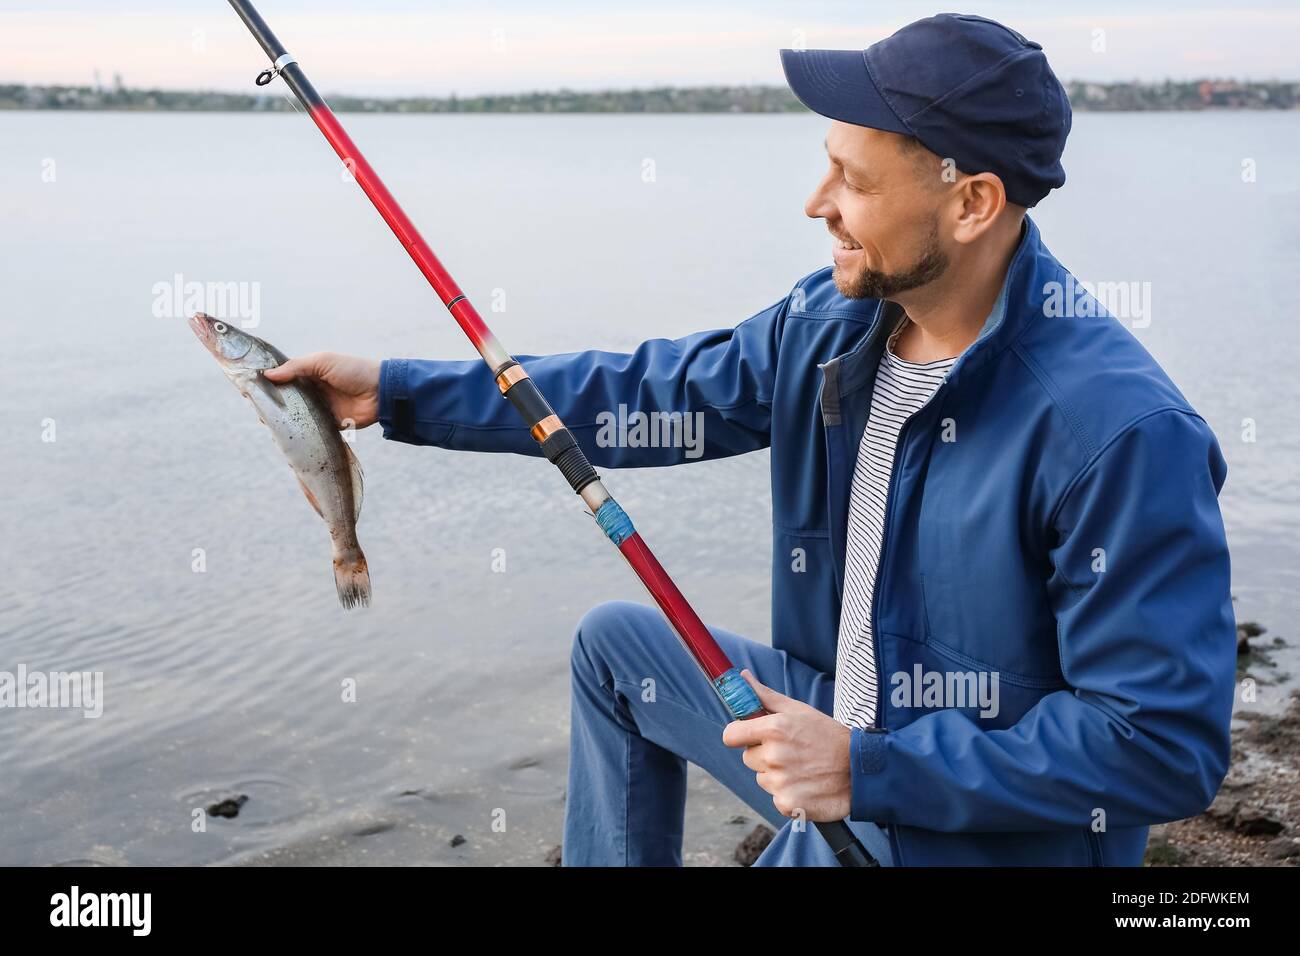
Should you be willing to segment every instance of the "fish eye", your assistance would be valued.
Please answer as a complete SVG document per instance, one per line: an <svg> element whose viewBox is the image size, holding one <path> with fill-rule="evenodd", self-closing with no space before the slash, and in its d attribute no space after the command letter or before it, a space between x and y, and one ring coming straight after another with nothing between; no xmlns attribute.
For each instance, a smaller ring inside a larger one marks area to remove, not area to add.
<svg viewBox="0 0 1300 956"><path fill-rule="evenodd" d="M226 325L219 321L214 323L213 327L215 331L219 334L224 334L228 329Z"/></svg>

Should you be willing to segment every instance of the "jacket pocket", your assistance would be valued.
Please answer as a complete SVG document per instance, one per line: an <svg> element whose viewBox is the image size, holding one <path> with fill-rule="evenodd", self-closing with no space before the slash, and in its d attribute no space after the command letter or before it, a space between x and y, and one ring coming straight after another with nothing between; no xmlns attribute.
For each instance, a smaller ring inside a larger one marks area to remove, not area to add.
<svg viewBox="0 0 1300 956"><path fill-rule="evenodd" d="M1010 728L1046 695L1067 686L1061 678L1038 678L1012 672L966 654L933 639L923 642L888 632L881 632L879 642L886 707L886 727L898 729L938 709L958 710L983 730L1000 730Z"/></svg>
<svg viewBox="0 0 1300 956"><path fill-rule="evenodd" d="M992 582L981 580L981 575L923 572L918 576L926 640L940 654L1001 672L1007 681L1023 687L1050 690L1067 686L1060 670L1054 618L1029 597L1017 594L1012 600Z"/></svg>

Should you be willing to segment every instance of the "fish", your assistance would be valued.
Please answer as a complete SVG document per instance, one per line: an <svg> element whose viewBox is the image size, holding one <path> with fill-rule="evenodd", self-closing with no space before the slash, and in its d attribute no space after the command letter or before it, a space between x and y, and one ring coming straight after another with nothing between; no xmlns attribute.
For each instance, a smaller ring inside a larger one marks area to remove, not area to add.
<svg viewBox="0 0 1300 956"><path fill-rule="evenodd" d="M326 523L333 546L333 569L338 599L345 609L371 604L371 585L367 562L355 531L363 499L363 472L355 454L340 433L326 401L310 381L301 378L279 385L266 379L263 371L282 365L288 357L267 342L231 324L199 312L188 321L197 338L214 357L228 379L250 403L288 461L309 504Z"/></svg>

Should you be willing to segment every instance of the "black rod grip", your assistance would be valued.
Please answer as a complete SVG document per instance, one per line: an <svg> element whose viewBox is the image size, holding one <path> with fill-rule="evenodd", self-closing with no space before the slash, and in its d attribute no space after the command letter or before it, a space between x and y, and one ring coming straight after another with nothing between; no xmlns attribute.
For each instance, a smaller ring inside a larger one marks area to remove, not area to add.
<svg viewBox="0 0 1300 956"><path fill-rule="evenodd" d="M816 822L815 825L819 832L831 848L838 863L846 867L879 867L879 863L864 847L844 821Z"/></svg>
<svg viewBox="0 0 1300 956"><path fill-rule="evenodd" d="M520 414L529 429L544 419L555 414L531 378L523 378L516 382L505 392L505 396Z"/></svg>

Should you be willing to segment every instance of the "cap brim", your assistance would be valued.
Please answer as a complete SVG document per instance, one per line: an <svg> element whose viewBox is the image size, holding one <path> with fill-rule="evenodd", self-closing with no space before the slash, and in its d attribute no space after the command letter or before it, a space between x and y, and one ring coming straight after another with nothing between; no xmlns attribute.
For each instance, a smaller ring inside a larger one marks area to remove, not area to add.
<svg viewBox="0 0 1300 956"><path fill-rule="evenodd" d="M856 125L912 136L911 131L893 111L878 90L867 69L864 52L849 50L803 50L781 49L780 54L787 83L797 98L812 111L828 118Z"/></svg>

